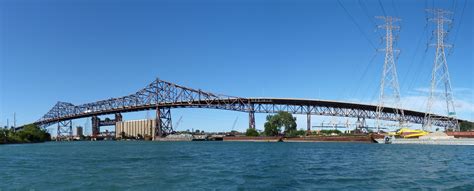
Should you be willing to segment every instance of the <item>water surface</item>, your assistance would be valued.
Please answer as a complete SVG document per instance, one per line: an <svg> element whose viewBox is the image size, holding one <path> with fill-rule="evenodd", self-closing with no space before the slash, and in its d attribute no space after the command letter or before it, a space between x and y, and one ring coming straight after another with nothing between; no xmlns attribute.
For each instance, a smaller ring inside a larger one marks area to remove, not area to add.
<svg viewBox="0 0 474 191"><path fill-rule="evenodd" d="M149 190L153 189L168 190L206 190L210 189L225 190L246 190L250 189L269 190L334 189L391 189L409 188L468 190L474 190L474 147L470 146L399 145L390 145L355 143L252 143L228 142L125 142L54 142L38 144L0 145L0 190L18 189L23 190Z"/></svg>

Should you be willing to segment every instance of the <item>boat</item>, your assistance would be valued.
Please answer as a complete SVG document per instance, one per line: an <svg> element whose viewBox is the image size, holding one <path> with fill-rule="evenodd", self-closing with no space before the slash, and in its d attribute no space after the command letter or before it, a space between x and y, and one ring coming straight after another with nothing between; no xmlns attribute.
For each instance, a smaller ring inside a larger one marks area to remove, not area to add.
<svg viewBox="0 0 474 191"><path fill-rule="evenodd" d="M423 136L429 134L429 132L421 130L417 130L406 128L402 128L394 132L387 134L391 136L396 136L404 138L417 138L421 136Z"/></svg>
<svg viewBox="0 0 474 191"><path fill-rule="evenodd" d="M387 133L383 139L375 139L376 143L387 144L418 144L441 145L474 145L474 138L456 138L453 136L448 136L446 133L437 131L438 132L429 132L421 130L415 130L407 128L402 128L394 132Z"/></svg>

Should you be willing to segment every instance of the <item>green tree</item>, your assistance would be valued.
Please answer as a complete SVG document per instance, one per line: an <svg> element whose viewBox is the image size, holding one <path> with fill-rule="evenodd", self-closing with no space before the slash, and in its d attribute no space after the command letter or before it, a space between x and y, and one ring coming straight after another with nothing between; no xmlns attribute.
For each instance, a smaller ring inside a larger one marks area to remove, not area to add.
<svg viewBox="0 0 474 191"><path fill-rule="evenodd" d="M287 132L286 135L288 137L295 137L302 136L306 135L306 130L301 129L299 130L295 130Z"/></svg>
<svg viewBox="0 0 474 191"><path fill-rule="evenodd" d="M330 135L334 133L335 134L339 134L337 135L342 134L342 132L338 130L321 130L320 133L326 135Z"/></svg>
<svg viewBox="0 0 474 191"><path fill-rule="evenodd" d="M33 143L40 142L50 141L50 134L45 130L41 129L37 126L33 124L29 124L29 125L24 126L22 130L21 130L16 133L20 139L24 142L29 142Z"/></svg>
<svg viewBox="0 0 474 191"><path fill-rule="evenodd" d="M247 136L249 136L254 137L259 136L259 133L254 129L253 128L249 128L248 130L247 128L246 135Z"/></svg>
<svg viewBox="0 0 474 191"><path fill-rule="evenodd" d="M0 128L0 144L4 144L7 143L7 133L6 129Z"/></svg>
<svg viewBox="0 0 474 191"><path fill-rule="evenodd" d="M264 124L264 134L267 136L276 136L280 133L281 129L281 128L274 124L268 121Z"/></svg>
<svg viewBox="0 0 474 191"><path fill-rule="evenodd" d="M461 122L460 125L460 130L463 131L467 131L474 130L474 123L470 122Z"/></svg>
<svg viewBox="0 0 474 191"><path fill-rule="evenodd" d="M275 115L269 115L266 117L267 121L264 125L265 129L264 131L265 135L270 136L274 136L278 135L281 131L282 126L283 127L285 133L288 133L292 131L296 131L297 124L296 123L296 118L291 115L290 113L281 111L283 112L280 112Z"/></svg>

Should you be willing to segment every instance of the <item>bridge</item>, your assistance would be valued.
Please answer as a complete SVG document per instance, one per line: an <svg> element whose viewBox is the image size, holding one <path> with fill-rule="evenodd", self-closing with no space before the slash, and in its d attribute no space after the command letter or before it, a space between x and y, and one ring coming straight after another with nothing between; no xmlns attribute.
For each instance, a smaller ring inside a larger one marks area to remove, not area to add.
<svg viewBox="0 0 474 191"><path fill-rule="evenodd" d="M131 95L78 105L74 105L66 102L58 102L41 118L34 123L44 128L56 124L58 129L58 137L64 133L63 128L66 127L72 128L72 124L71 120L88 117L93 117L93 130L99 126L97 116L113 114L121 120L121 113L149 110L156 110L156 136L163 136L172 133L171 112L171 108L202 108L228 110L249 113L249 128L255 128L255 113L276 113L281 111L285 111L294 114L307 114L307 130L310 131L311 125L311 115L347 117L361 119L376 119L377 115L377 105L322 100L304 99L278 98L247 98L223 95L186 87L162 80L156 78L151 84ZM405 115L401 115L396 112L398 108L384 107L380 119L390 121L403 121L422 125L425 121L425 113L423 112L408 110L403 109ZM445 116L432 114L437 119L431 122L435 125L442 127L452 127L452 118ZM94 125L94 118L98 124ZM111 124L109 120L104 123Z"/></svg>

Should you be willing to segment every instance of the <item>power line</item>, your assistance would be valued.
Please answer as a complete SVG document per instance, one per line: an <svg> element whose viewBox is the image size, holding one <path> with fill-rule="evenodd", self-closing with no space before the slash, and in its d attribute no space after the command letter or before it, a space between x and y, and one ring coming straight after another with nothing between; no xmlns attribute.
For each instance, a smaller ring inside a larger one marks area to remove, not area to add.
<svg viewBox="0 0 474 191"><path fill-rule="evenodd" d="M378 0L378 2L383 12L384 16L387 16L386 12L383 6L383 5L380 0Z"/></svg>
<svg viewBox="0 0 474 191"><path fill-rule="evenodd" d="M360 82L361 81L364 79L369 69L370 68L371 68L377 55L377 51L375 51L374 55L372 57L369 62L369 65L368 63L363 71L362 75L360 76L358 81ZM357 87L357 88L354 94L355 95L357 96L359 92L360 88L360 83Z"/></svg>
<svg viewBox="0 0 474 191"><path fill-rule="evenodd" d="M359 31L369 43L370 46L376 50L377 50L377 48L374 43L373 43L353 16L347 9L340 0L338 0L339 5L340 5L345 12L350 18L353 23L355 24ZM371 66L375 56L377 55L374 55L374 56L371 60L367 66L366 64L366 70ZM365 12L366 16L374 23L375 26L375 22L371 20L367 10L365 8L366 14ZM359 5L361 5L360 2L359 0ZM365 74L362 75L362 76L363 77ZM364 73L366 73L365 71ZM343 94L345 94L344 92Z"/></svg>
<svg viewBox="0 0 474 191"><path fill-rule="evenodd" d="M391 1L392 5L392 6L394 10L396 18L397 17L399 17L398 11L397 7L395 3L395 0L393 0Z"/></svg>
<svg viewBox="0 0 474 191"><path fill-rule="evenodd" d="M452 0L452 9L455 14L456 12L457 5L456 0Z"/></svg>
<svg viewBox="0 0 474 191"><path fill-rule="evenodd" d="M374 25L372 26L376 26L377 25L375 21L374 22L373 17L371 17L367 8L364 2L362 1L364 0L358 0L358 3L361 8L362 9L364 13L372 24Z"/></svg>
<svg viewBox="0 0 474 191"><path fill-rule="evenodd" d="M407 82L408 78L411 74L412 68L415 64L415 60L417 53L418 55L420 45L424 35L425 35L426 31L427 31L428 25L426 24L423 31L422 32L418 37L417 44L414 52L413 53L412 57L411 62L409 65L409 69L407 73L404 77L402 81L402 87L405 87L405 83ZM427 51L426 49L425 53L425 55ZM417 66L421 66L420 64Z"/></svg>
<svg viewBox="0 0 474 191"><path fill-rule="evenodd" d="M338 0L339 5L342 7L346 14L350 17L352 22L356 25L360 32L362 34L372 47L372 48L377 49L377 48L372 42L368 36L362 29L360 25L359 25L355 19L346 8L342 3L341 0Z"/></svg>
<svg viewBox="0 0 474 191"><path fill-rule="evenodd" d="M455 33L455 35L453 39L453 44L455 44L457 39L457 35L458 36L462 21L463 21L464 13L465 9L467 5L467 0L464 1L463 9L462 9L460 21L459 21L457 29ZM454 48L454 45L453 48L451 48L449 53L448 56L451 55L452 52Z"/></svg>
<svg viewBox="0 0 474 191"><path fill-rule="evenodd" d="M418 65L418 67L414 70L415 72L415 77L413 78L412 79L411 83L409 83L408 88L408 90L412 89L415 83L418 82L419 78L423 74L421 71L424 67L424 62L429 48L429 44L433 39L433 35L430 35L430 39L427 39L425 51L424 52L421 60ZM425 29L424 33L426 33L428 26L428 14L425 14L426 23L425 25ZM428 0L425 0L425 10L427 10L429 9ZM427 74L426 76L428 76ZM421 42L421 39L420 40Z"/></svg>

